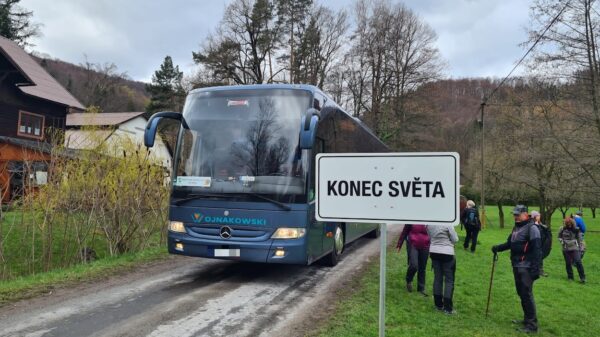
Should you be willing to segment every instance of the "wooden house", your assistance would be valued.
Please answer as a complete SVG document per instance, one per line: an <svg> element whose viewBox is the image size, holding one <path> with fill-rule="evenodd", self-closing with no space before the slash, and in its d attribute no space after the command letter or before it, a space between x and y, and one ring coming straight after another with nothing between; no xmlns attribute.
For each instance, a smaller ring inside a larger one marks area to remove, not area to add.
<svg viewBox="0 0 600 337"><path fill-rule="evenodd" d="M35 60L13 41L0 37L0 202L6 202L19 192L26 183L43 184L47 175L46 162L49 158L52 129L65 130L66 118L68 113L74 113L83 112L84 106L75 98L38 64ZM26 165L28 170L23 169Z"/></svg>

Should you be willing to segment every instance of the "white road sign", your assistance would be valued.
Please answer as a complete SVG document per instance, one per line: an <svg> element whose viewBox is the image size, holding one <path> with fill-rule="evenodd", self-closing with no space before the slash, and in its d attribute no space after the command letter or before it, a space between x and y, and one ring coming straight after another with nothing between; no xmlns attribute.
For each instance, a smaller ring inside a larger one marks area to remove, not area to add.
<svg viewBox="0 0 600 337"><path fill-rule="evenodd" d="M320 221L385 223L459 224L459 153L365 153L363 154L317 154L317 165L316 218Z"/></svg>

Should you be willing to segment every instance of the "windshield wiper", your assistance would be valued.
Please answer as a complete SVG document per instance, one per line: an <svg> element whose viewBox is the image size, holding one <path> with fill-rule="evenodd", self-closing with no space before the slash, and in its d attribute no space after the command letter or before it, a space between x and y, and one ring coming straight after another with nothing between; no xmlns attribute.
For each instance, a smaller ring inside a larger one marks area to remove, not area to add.
<svg viewBox="0 0 600 337"><path fill-rule="evenodd" d="M207 198L214 198L223 199L234 198L238 197L236 195L216 194L211 194L205 193L207 194L190 194L188 197L176 200L176 201L172 203L176 206L179 206L189 201L198 199Z"/></svg>
<svg viewBox="0 0 600 337"><path fill-rule="evenodd" d="M256 193L229 194L211 194L206 193L202 194L190 194L187 198L179 199L172 203L176 206L179 206L189 201L198 199L207 198L215 198L222 199L239 198L245 196L252 196L269 202L278 206L283 209L287 211L291 211L291 207L289 205Z"/></svg>
<svg viewBox="0 0 600 337"><path fill-rule="evenodd" d="M247 194L258 198L272 203L287 211L291 211L291 207L288 205L279 201L272 199L256 193L249 193Z"/></svg>

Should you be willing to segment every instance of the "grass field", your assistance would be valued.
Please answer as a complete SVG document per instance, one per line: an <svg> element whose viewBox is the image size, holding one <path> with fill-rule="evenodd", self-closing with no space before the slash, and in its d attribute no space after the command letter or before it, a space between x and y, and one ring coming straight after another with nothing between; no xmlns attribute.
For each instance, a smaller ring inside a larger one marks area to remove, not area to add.
<svg viewBox="0 0 600 337"><path fill-rule="evenodd" d="M109 257L85 264L80 264L70 267L62 269L58 269L48 272L25 276L10 280L0 282L0 306L19 300L32 297L46 293L57 287L65 286L79 282L99 279L127 271L134 267L144 263L166 258L169 256L164 247L157 247L144 250L140 252L124 254L117 257Z"/></svg>
<svg viewBox="0 0 600 337"><path fill-rule="evenodd" d="M43 272L40 254L42 246L41 238L42 234L38 226L23 226L21 216L25 216L25 224L32 221L27 218L35 215L16 211L11 211L4 214L3 224L0 239L3 239L4 261L0 261L0 275L8 276L3 281L0 276L0 306L21 299L45 293L58 286L64 286L76 282L90 280L125 271L142 263L164 258L168 256L164 244L160 244L160 233L153 235L148 243L147 248L117 256L111 257L108 251L105 239L99 234L91 236L85 241L87 246L93 248L97 255L97 260L89 263L80 263L77 259L76 233L61 227L53 227L53 238L52 242L53 262L49 271ZM31 235L34 230L36 235ZM30 258L35 255L35 259Z"/></svg>
<svg viewBox="0 0 600 337"><path fill-rule="evenodd" d="M29 211L14 210L9 212L5 212L0 233L0 240L2 240L4 265L0 265L0 279L8 280L24 276L51 271L57 269L63 269L80 263L78 237L83 241L83 246L93 249L98 259L104 259L110 257L107 241L100 227L94 231L87 228L85 233L78 233L72 227L61 225L53 226L50 233L49 229L42 230L39 224L42 223L42 215ZM145 248L151 248L164 247L164 240L161 244L161 232L155 232L145 243ZM52 258L49 266L44 266L42 257L43 247L46 242L51 242L52 252ZM136 248L131 252L138 252L142 249Z"/></svg>
<svg viewBox="0 0 600 337"><path fill-rule="evenodd" d="M461 241L457 245L457 260L456 285L454 298L457 315L449 316L434 310L432 296L425 298L416 293L407 293L405 288L406 250L399 253L389 247L387 264L388 268L386 304L386 336L522 336L511 323L511 319L522 319L522 310L515 290L508 252L501 253L497 264L489 316L485 319L485 308L489 284L492 258L491 246L506 240L511 228L501 230L497 226L497 208L491 207L487 210L490 223L496 225L481 232L479 237L480 245L474 255L463 250L461 245L465 234L457 228ZM590 233L586 234L588 250L583 261L588 281L585 285L567 281L561 249L554 237L554 248L544 263L544 269L550 275L535 282L534 293L537 305L540 330L538 336L594 336L599 334L600 324L598 305L600 298L600 233ZM336 311L323 327L317 332L317 336L378 336L378 263L374 263L365 274L353 286L354 291L338 304ZM600 219L591 219L591 212L587 211L584 218L589 231L600 231ZM431 294L433 274L429 262L427 273L427 293ZM553 216L553 238L562 220L560 212ZM510 216L510 208L506 207L506 214Z"/></svg>

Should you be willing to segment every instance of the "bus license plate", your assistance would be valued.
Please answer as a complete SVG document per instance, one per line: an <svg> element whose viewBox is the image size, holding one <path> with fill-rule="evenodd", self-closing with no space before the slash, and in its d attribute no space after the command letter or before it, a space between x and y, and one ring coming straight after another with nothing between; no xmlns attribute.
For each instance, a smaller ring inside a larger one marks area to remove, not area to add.
<svg viewBox="0 0 600 337"><path fill-rule="evenodd" d="M214 249L214 256L217 257L240 257L240 249Z"/></svg>

